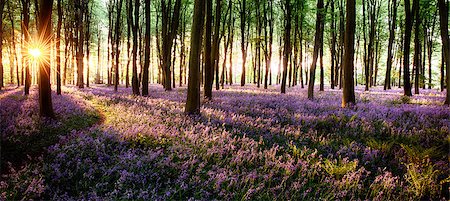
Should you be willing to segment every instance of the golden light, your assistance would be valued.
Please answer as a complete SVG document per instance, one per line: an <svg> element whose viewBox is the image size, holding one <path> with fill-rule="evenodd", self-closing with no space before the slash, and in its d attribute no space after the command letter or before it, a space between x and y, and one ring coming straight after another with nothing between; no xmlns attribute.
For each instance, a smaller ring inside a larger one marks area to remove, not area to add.
<svg viewBox="0 0 450 201"><path fill-rule="evenodd" d="M42 51L38 48L30 48L28 52L30 56L31 55L34 59L38 59L41 55L42 57Z"/></svg>

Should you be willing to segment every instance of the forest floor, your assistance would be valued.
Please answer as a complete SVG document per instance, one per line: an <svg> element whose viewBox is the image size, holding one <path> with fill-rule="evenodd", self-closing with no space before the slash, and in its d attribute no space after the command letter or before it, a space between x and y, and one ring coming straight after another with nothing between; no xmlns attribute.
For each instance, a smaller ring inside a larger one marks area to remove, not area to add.
<svg viewBox="0 0 450 201"><path fill-rule="evenodd" d="M167 93L160 86L151 85L149 97L132 96L131 89L119 88L119 93L103 86L81 89L73 87L63 87L63 96L53 95L53 103L57 116L56 120L38 118L37 88L33 88L29 97L22 96L23 89L10 87L0 92L1 171L0 186L0 199L51 199L55 200L96 199L194 200L229 199L283 200L312 199L376 199L380 200L401 199L449 199L450 169L449 165L450 123L450 108L442 105L445 93L434 90L422 90L420 94L410 98L402 96L402 90L396 88L387 92L377 87L366 93L357 87L357 105L353 108L340 108L341 92L337 90L316 91L316 99L312 101L306 98L307 90L295 87L289 89L287 94L279 94L279 87L271 87L267 90L253 86L227 86L222 90L213 92L213 101L202 102L202 116L186 116L183 111L187 88L177 88Z"/></svg>

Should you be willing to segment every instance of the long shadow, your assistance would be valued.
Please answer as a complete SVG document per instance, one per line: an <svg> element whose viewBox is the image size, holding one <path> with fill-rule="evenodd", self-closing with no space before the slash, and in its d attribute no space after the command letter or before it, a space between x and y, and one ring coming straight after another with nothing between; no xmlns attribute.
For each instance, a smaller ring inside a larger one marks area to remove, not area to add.
<svg viewBox="0 0 450 201"><path fill-rule="evenodd" d="M2 114L2 118L8 118L7 123L1 125L2 134L1 147L1 165L0 169L2 174L7 174L9 163L16 169L26 164L35 161L40 156L44 155L49 146L58 143L59 137L69 133L73 130L77 130L92 126L101 119L99 114L94 111L85 111L76 101L72 100L72 97L67 95L58 96L52 92L53 104L56 114L56 119L50 119L40 118L38 104L32 104L32 108L21 108L26 101L38 101L38 96L37 92L33 92L27 97L20 94L22 92L15 92L9 96L0 100L0 104L5 103L9 103L16 99L21 100L5 106L12 113ZM27 127L23 128L16 122L20 122L20 118L30 118L37 129L31 129ZM65 111L57 107L65 108L66 114L58 114L58 111ZM21 114L24 109L29 111ZM24 114L30 117L23 117ZM36 88L31 90L37 90Z"/></svg>
<svg viewBox="0 0 450 201"><path fill-rule="evenodd" d="M296 93L283 95L268 93L255 93L251 90L238 91L228 90L217 92L213 100L202 104L203 109L219 111L218 113L204 114L195 119L196 121L224 128L234 135L250 137L258 141L261 136L269 146L275 143L284 144L291 140L301 138L302 133L306 133L311 130L315 131L319 136L328 135L330 139L336 143L343 140L355 140L366 143L367 139L374 137L383 141L396 140L411 145L418 144L415 138L404 136L399 136L394 140L389 128L385 128L381 122L373 122L373 126L377 128L375 133L369 133L363 130L362 125L351 127L347 124L353 117L351 112L347 113L340 108L337 101L335 105L318 104L303 97L298 97ZM114 94L113 104L121 102L128 102L146 108L153 106L146 101L138 101L131 96L122 96L129 91L124 90L117 93L111 93L112 89L99 88L101 90L91 92L97 96L110 98ZM177 96L183 95L186 89L182 89L181 92L165 92L162 90L155 90L148 98L152 99L156 98L179 103L179 98L176 99L177 93L182 93ZM357 118L373 106L361 103L362 110L358 109L355 113ZM318 100L328 104L333 97L327 95L328 92L323 92L323 98ZM262 123L256 127L247 121L253 121L258 118ZM290 130L298 131L298 134L290 134L284 130L287 128ZM309 144L314 142L307 139L302 144ZM241 121L229 117L236 116L242 119ZM279 129L273 129L272 126L279 127ZM355 136L351 133L361 133ZM268 108L270 108L270 112L266 113ZM166 112L170 112L168 108ZM331 133L333 137L329 136Z"/></svg>

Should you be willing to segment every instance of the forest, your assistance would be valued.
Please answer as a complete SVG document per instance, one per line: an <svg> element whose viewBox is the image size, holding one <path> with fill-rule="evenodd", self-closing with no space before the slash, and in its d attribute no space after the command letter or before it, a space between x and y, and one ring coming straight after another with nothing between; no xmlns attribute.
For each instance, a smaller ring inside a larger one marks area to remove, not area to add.
<svg viewBox="0 0 450 201"><path fill-rule="evenodd" d="M449 0L18 0L0 0L0 200L427 200L450 200L450 75Z"/></svg>

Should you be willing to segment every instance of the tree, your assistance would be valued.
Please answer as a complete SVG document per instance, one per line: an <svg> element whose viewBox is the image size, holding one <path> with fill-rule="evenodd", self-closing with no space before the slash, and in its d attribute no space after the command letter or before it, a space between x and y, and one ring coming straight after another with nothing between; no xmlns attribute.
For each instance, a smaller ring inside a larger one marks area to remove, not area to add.
<svg viewBox="0 0 450 201"><path fill-rule="evenodd" d="M248 10L246 8L246 0L239 0L239 7L240 21L241 41L242 61L242 67L241 82L241 86L245 86L246 70L246 60L247 58L248 40L245 39L249 36L248 35L249 30L249 26L248 25L246 29L247 18L247 14Z"/></svg>
<svg viewBox="0 0 450 201"><path fill-rule="evenodd" d="M386 73L384 86L384 90L389 89L391 89L391 71L393 59L393 51L392 51L395 38L396 20L397 20L396 15L397 17L397 7L398 5L396 0L390 0L388 1L389 15L389 22L388 20L389 26L389 33L388 46L388 50Z"/></svg>
<svg viewBox="0 0 450 201"><path fill-rule="evenodd" d="M346 7L346 26L344 40L344 48L343 69L343 73L344 79L343 86L342 107L346 107L349 104L355 104L354 79L354 44L356 21L356 17L355 0L348 0Z"/></svg>
<svg viewBox="0 0 450 201"><path fill-rule="evenodd" d="M211 41L212 33L212 0L207 0L205 1L206 5L206 14L205 19L206 17L205 28L205 32L204 57L203 61L204 65L204 76L205 80L204 89L204 95L205 99L210 100L212 99L212 95L213 73L213 62L211 50L212 50L212 45Z"/></svg>
<svg viewBox="0 0 450 201"><path fill-rule="evenodd" d="M57 8L58 18L56 34L56 61L57 65L56 67L57 85L57 94L60 95L61 93L61 63L60 50L61 52L60 45L60 40L62 21L62 11L61 0L57 0Z"/></svg>
<svg viewBox="0 0 450 201"><path fill-rule="evenodd" d="M415 19L414 28L414 35L415 33L414 40L414 64L413 62L415 75L414 78L414 94L419 94L419 83L422 66L421 68L421 53L420 32L420 23L421 25L420 13L419 9L420 7L418 3L414 10Z"/></svg>
<svg viewBox="0 0 450 201"><path fill-rule="evenodd" d="M264 89L267 89L268 85L268 79L270 84L271 82L271 73L270 65L271 67L272 53L273 33L274 29L273 28L273 1L269 0L268 2L267 0L267 7L265 4L264 9L265 7L264 14L264 31L265 45L264 52L266 64L265 70L264 83ZM269 12L269 14L266 13Z"/></svg>
<svg viewBox="0 0 450 201"><path fill-rule="evenodd" d="M213 62L212 60L213 68L213 72L215 72L216 91L217 90L219 90L219 49L221 37L223 35L220 31L221 13L221 0L216 0L215 16L214 31L214 35L212 47L212 56Z"/></svg>
<svg viewBox="0 0 450 201"><path fill-rule="evenodd" d="M403 62L403 66L404 94L406 96L412 96L411 90L410 75L409 67L410 63L409 62L410 46L412 27L412 23L414 19L412 15L412 12L413 14L418 0L414 0L413 6L411 12L410 4L410 0L404 0L405 5L405 23L404 48L403 52L404 54Z"/></svg>
<svg viewBox="0 0 450 201"><path fill-rule="evenodd" d="M323 16L322 9L324 8L324 4L323 0L318 0L317 3L316 24L316 31L314 41L313 59L312 62L310 69L310 75L308 87L308 99L313 99L314 97L314 85L315 77L316 65L318 57L320 47L320 43L321 33L324 33L321 31L323 20Z"/></svg>
<svg viewBox="0 0 450 201"><path fill-rule="evenodd" d="M121 14L122 4L123 0L117 0L117 15L115 27L115 40L114 44L115 50L114 48L115 54L115 74L114 91L118 91L119 77L120 52L119 49L120 38L121 32L120 33Z"/></svg>
<svg viewBox="0 0 450 201"><path fill-rule="evenodd" d="M84 28L84 16L86 8L85 7L85 0L76 0L75 3L76 12L75 10L76 32L75 30L76 38L76 46L75 44L76 50L77 72L77 86L80 88L84 88L84 41L84 35L85 37Z"/></svg>
<svg viewBox="0 0 450 201"><path fill-rule="evenodd" d="M44 51L42 55L44 60L40 62L39 75L39 101L40 115L46 117L54 117L52 102L50 82L50 63L49 58L50 52L50 48L45 48L40 51ZM39 29L39 39L41 44L45 47L49 47L51 43L52 33L52 27L51 29L52 21L52 12L53 0L40 0L40 6L39 10L40 10L38 29Z"/></svg>
<svg viewBox="0 0 450 201"><path fill-rule="evenodd" d="M286 86L287 70L288 64L291 48L290 40L291 24L291 4L290 0L285 0L284 5L284 16L285 24L284 37L283 64L283 71L281 85L281 93L286 93Z"/></svg>
<svg viewBox="0 0 450 201"><path fill-rule="evenodd" d="M24 44L28 44L30 36L28 31L29 27L29 22L30 18L29 14L30 10L30 0L21 0L22 4L22 13L23 17L22 28L22 33L24 37ZM31 85L31 75L29 66L28 61L28 59L22 56L22 60L25 65L25 81L24 94L27 95L29 94L29 90Z"/></svg>
<svg viewBox="0 0 450 201"><path fill-rule="evenodd" d="M149 74L150 56L150 5L150 0L145 0L145 35L144 40L145 44L144 51L144 61L142 77L142 95L144 96L148 96L148 83L149 77L148 79Z"/></svg>
<svg viewBox="0 0 450 201"><path fill-rule="evenodd" d="M2 55L3 55L2 51L3 45L3 12L6 1L7 0L0 0L0 91L3 86L4 86L3 79L3 60Z"/></svg>
<svg viewBox="0 0 450 201"><path fill-rule="evenodd" d="M195 0L194 9L194 13L192 26L191 33L191 49L189 59L189 69L188 88L186 106L184 111L188 114L198 114L200 111L200 84L199 80L200 74L200 59L203 28L203 15L205 0Z"/></svg>
<svg viewBox="0 0 450 201"><path fill-rule="evenodd" d="M131 19L133 36L132 63L132 90L134 95L138 95L140 94L139 89L139 83L137 71L137 60L138 40L139 20L139 14L140 0L135 0L134 9L134 24L132 19ZM132 10L132 8L129 9ZM131 10L130 13L132 12Z"/></svg>
<svg viewBox="0 0 450 201"><path fill-rule="evenodd" d="M330 60L331 65L330 70L331 75L330 76L331 80L330 81L331 85L331 89L334 89L336 83L335 79L335 75L336 55L336 44L337 36L336 31L335 6L334 0L331 0L331 24L330 22L331 40L330 50L331 62Z"/></svg>
<svg viewBox="0 0 450 201"><path fill-rule="evenodd" d="M446 97L445 104L450 105L450 74L450 43L448 29L448 14L449 10L448 8L448 4L445 3L445 0L438 0L439 13L440 19L440 24L441 30L440 28L441 37L443 45L442 44L443 54L443 59L442 63L446 63L446 78L447 92Z"/></svg>
<svg viewBox="0 0 450 201"><path fill-rule="evenodd" d="M161 0L161 16L162 22L161 24L162 28L161 33L162 41L161 64L162 70L164 77L164 87L166 91L172 90L171 77L172 77L171 72L171 52L173 44L174 39L178 30L180 18L181 0L176 0L173 8L170 0L166 5L166 0ZM151 26L148 23L147 26Z"/></svg>

